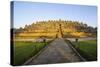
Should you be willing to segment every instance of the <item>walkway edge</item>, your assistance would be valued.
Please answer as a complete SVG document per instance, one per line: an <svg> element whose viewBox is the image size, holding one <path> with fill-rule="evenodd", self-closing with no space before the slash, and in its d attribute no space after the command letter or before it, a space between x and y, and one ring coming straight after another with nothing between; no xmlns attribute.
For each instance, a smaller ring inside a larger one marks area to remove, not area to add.
<svg viewBox="0 0 100 67"><path fill-rule="evenodd" d="M69 47L71 47L72 49L80 57L81 60L84 61L85 63L86 59L82 57L78 52L78 51L72 46L73 45L72 42L69 40L64 39L66 43L68 43ZM66 42L66 41L68 41L68 42ZM69 42L69 43L68 43Z"/></svg>
<svg viewBox="0 0 100 67"><path fill-rule="evenodd" d="M21 65L28 65L28 63L29 63L38 56L48 47L50 43L55 40L55 39L51 41L49 41L51 42L47 45L42 49L35 55L28 60L24 63Z"/></svg>

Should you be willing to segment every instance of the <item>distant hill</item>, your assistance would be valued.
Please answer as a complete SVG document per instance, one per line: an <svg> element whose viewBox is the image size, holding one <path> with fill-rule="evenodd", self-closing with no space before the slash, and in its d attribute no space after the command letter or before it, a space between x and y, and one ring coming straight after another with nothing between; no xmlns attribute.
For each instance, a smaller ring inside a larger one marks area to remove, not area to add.
<svg viewBox="0 0 100 67"><path fill-rule="evenodd" d="M15 29L14 32L15 37L31 38L38 37L40 38L41 37L53 38L61 36L62 37L88 37L92 36L92 37L96 36L97 28L92 28L94 27L88 26L88 25L81 22L75 21L69 21L58 19L60 20L53 20L43 21L39 21L35 23L33 23L30 25L25 25L25 27L23 28L20 27L19 29Z"/></svg>

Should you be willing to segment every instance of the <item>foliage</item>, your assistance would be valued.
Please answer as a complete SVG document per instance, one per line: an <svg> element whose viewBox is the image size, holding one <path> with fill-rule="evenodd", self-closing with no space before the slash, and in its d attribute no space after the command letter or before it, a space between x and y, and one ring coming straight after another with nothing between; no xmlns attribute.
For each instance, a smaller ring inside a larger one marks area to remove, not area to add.
<svg viewBox="0 0 100 67"><path fill-rule="evenodd" d="M22 64L27 60L39 52L45 45L43 42L31 42L25 41L27 42L23 41L14 41L14 45L13 43L14 47L14 65L18 65ZM47 44L47 43L46 42L46 44Z"/></svg>
<svg viewBox="0 0 100 67"><path fill-rule="evenodd" d="M75 47L83 57L90 61L92 60L93 61L97 60L97 41L95 40L89 40L85 41L73 42L73 43Z"/></svg>

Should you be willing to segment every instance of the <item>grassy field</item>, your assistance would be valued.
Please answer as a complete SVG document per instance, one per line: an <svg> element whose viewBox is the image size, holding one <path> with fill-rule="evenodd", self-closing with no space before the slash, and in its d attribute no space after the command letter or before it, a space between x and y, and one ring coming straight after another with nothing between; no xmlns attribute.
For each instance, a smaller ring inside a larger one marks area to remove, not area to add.
<svg viewBox="0 0 100 67"><path fill-rule="evenodd" d="M89 40L85 41L73 42L73 44L77 50L78 50L81 55L89 61L93 61L97 60L97 41L95 40Z"/></svg>
<svg viewBox="0 0 100 67"><path fill-rule="evenodd" d="M39 42L30 42L18 41L14 41L14 45L13 43L14 47L14 65L18 65L22 64L27 60L33 56L41 50L47 43Z"/></svg>

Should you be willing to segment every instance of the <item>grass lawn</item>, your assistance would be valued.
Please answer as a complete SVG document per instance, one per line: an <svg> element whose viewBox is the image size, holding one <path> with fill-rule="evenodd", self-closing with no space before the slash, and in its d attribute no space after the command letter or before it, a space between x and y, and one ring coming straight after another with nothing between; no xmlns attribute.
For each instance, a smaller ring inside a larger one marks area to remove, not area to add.
<svg viewBox="0 0 100 67"><path fill-rule="evenodd" d="M97 41L95 40L89 40L85 41L80 41L76 43L77 42L73 42L73 44L77 50L78 50L81 55L89 61L93 61L97 60Z"/></svg>
<svg viewBox="0 0 100 67"><path fill-rule="evenodd" d="M13 43L14 47L14 54L13 52L14 56L14 65L18 65L22 64L27 60L33 56L41 50L45 45L43 42L30 42L18 41L14 41L14 45ZM46 42L46 44L47 44L47 43Z"/></svg>

